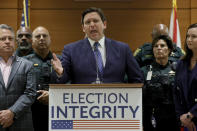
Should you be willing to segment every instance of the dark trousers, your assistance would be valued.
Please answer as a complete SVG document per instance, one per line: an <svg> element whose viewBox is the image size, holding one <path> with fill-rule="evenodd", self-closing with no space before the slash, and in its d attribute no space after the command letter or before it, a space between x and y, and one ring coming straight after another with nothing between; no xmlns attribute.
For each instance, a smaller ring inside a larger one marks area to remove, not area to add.
<svg viewBox="0 0 197 131"><path fill-rule="evenodd" d="M153 112L152 107L149 106L145 107L144 105L143 112L143 125L144 131L180 131L179 125L177 119L176 120L176 115L174 109L170 107L162 106L160 106L160 108L155 109L155 113L153 115ZM152 121L152 116L154 116L156 123L156 127L153 127L152 123L151 119Z"/></svg>
<svg viewBox="0 0 197 131"><path fill-rule="evenodd" d="M44 105L40 103L37 101L32 105L32 117L33 121L34 131L48 131L48 124L49 126L48 121L49 121L48 118L48 105Z"/></svg>

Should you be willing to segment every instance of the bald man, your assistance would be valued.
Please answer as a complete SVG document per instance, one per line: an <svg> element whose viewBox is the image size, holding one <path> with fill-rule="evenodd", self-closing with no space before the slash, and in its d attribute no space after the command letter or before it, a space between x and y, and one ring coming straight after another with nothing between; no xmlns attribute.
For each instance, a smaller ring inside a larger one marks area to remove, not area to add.
<svg viewBox="0 0 197 131"><path fill-rule="evenodd" d="M150 42L146 43L143 43L145 44L138 48L137 48L135 52L134 51L134 56L141 68L142 67L146 65L150 65L151 64L153 60L152 43L148 43ZM152 40L157 37L161 35L169 35L168 27L166 25L162 24L158 24L154 25L151 35L152 39ZM174 48L170 55L169 60L170 62L174 62L178 60L180 57L184 55L184 51L178 47L177 48L176 44L173 44Z"/></svg>
<svg viewBox="0 0 197 131"><path fill-rule="evenodd" d="M32 113L34 129L36 131L48 131L48 94L49 84L52 83L53 83L51 77L52 69L51 65L52 53L50 50L51 41L49 32L45 27L39 26L33 32L33 42L32 44L34 52L33 54L26 56L27 59L33 62L34 66L34 72L36 76L36 77L37 98L34 104L32 106Z"/></svg>
<svg viewBox="0 0 197 131"><path fill-rule="evenodd" d="M33 53L32 44L32 30L31 32L30 28L26 27L20 27L17 32L16 35L16 40L18 48L16 50L16 55L21 57L26 56Z"/></svg>
<svg viewBox="0 0 197 131"><path fill-rule="evenodd" d="M152 40L161 35L168 35L169 34L168 29L168 27L166 25L162 24L156 24L153 28L151 35L152 36Z"/></svg>

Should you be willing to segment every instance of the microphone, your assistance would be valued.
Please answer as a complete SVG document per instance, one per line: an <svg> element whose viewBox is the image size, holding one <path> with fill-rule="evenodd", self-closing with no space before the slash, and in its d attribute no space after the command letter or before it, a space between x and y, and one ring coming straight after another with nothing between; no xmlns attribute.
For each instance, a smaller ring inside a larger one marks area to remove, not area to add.
<svg viewBox="0 0 197 131"><path fill-rule="evenodd" d="M99 73L98 69L99 71L98 64L98 58L96 53L95 55L96 50L98 50L98 49L95 45L94 48L94 52L96 63L96 73L97 77L96 75L96 81L92 82L92 84L102 84L102 82L99 77Z"/></svg>

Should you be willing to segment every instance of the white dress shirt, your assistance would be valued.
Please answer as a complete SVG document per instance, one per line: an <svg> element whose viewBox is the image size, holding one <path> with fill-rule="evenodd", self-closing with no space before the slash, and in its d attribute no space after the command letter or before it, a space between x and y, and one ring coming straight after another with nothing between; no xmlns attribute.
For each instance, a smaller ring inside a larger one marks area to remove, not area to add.
<svg viewBox="0 0 197 131"><path fill-rule="evenodd" d="M103 63L104 68L105 67L106 61L106 54L105 41L105 37L103 37L97 42L101 45L98 46L99 51L100 51ZM89 38L88 39L93 50L94 50L94 43L98 41L94 41Z"/></svg>
<svg viewBox="0 0 197 131"><path fill-rule="evenodd" d="M12 56L8 59L7 64L0 56L0 67L3 78L5 85L5 87L7 87L8 79L10 75L11 69L12 68L13 56Z"/></svg>

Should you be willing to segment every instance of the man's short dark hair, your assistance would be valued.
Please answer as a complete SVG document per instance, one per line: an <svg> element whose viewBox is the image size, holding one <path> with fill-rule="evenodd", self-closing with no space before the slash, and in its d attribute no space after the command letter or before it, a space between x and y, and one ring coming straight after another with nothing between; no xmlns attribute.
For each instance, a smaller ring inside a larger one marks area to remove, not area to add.
<svg viewBox="0 0 197 131"><path fill-rule="evenodd" d="M100 8L92 7L89 8L84 11L83 12L82 14L81 23L84 24L84 19L85 15L89 13L94 12L98 13L102 21L102 22L106 21L106 18L103 12Z"/></svg>

